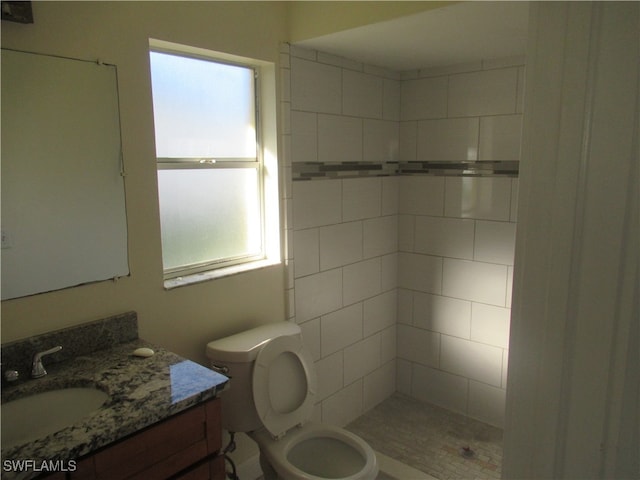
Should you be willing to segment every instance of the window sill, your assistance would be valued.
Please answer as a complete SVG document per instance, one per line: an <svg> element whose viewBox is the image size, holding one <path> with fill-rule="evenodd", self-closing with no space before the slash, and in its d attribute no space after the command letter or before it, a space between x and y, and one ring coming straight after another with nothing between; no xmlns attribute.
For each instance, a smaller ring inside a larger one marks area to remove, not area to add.
<svg viewBox="0 0 640 480"><path fill-rule="evenodd" d="M194 284L225 277L249 271L280 264L280 260L273 260L267 259L213 270L204 272L167 279L164 282L164 288L167 290Z"/></svg>

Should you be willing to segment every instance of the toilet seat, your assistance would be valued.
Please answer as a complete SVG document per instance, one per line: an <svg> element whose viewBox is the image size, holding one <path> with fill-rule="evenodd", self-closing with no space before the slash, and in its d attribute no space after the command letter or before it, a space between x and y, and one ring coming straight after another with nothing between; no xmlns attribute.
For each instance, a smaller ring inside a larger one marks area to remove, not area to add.
<svg viewBox="0 0 640 480"><path fill-rule="evenodd" d="M309 422L303 426L289 431L283 439L275 440L262 430L249 434L258 443L261 452L266 458L279 477L289 480L325 480L329 478L344 480L370 480L377 477L379 469L375 453L365 441L356 435L344 429L335 426ZM312 455L305 458L296 458L295 450L307 441L320 442L327 439L335 441L342 445L340 449L345 449L354 462L350 464L338 465L339 459L332 455L331 449L317 448L312 449ZM328 467L334 469L331 473L324 471ZM317 464L311 466L309 462Z"/></svg>
<svg viewBox="0 0 640 480"><path fill-rule="evenodd" d="M311 416L317 389L315 371L313 365L313 360L307 351L299 334L274 338L261 349L256 358L252 378L252 385L255 408L264 427L274 438L282 438L291 428L304 424Z"/></svg>

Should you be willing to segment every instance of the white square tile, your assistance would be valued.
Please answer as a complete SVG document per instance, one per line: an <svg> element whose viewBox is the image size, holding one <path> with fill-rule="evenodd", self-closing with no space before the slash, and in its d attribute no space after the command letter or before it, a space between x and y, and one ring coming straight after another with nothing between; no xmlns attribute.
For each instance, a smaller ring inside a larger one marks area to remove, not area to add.
<svg viewBox="0 0 640 480"><path fill-rule="evenodd" d="M362 381L359 380L337 392L322 402L322 415L323 423L343 427L360 416L363 412L363 388Z"/></svg>
<svg viewBox="0 0 640 480"><path fill-rule="evenodd" d="M368 118L382 118L383 106L383 79L379 77L363 73L350 70L343 70L343 114Z"/></svg>
<svg viewBox="0 0 640 480"><path fill-rule="evenodd" d="M299 229L334 224L342 221L342 182L339 180L327 180L325 181L303 181L293 182L293 229Z"/></svg>
<svg viewBox="0 0 640 480"><path fill-rule="evenodd" d="M398 122L392 121L365 119L363 129L363 160L369 162L394 162L399 160L399 129Z"/></svg>
<svg viewBox="0 0 640 480"><path fill-rule="evenodd" d="M408 395L412 394L411 387L412 389L412 363L408 361L397 358L396 361L396 387L397 391L403 394Z"/></svg>
<svg viewBox="0 0 640 480"><path fill-rule="evenodd" d="M508 348L510 327L510 309L507 308L477 303L473 303L472 308L471 331L471 340L500 347Z"/></svg>
<svg viewBox="0 0 640 480"><path fill-rule="evenodd" d="M296 279L295 284L295 292L296 314L298 322L303 322L333 311L337 310L342 307L342 273L340 269L336 269Z"/></svg>
<svg viewBox="0 0 640 480"><path fill-rule="evenodd" d="M363 311L362 304L358 303L323 316L321 318L321 354L324 357L343 349L348 346L363 339Z"/></svg>
<svg viewBox="0 0 640 480"><path fill-rule="evenodd" d="M398 215L398 248L400 252L413 252L414 250L415 223L416 215Z"/></svg>
<svg viewBox="0 0 640 480"><path fill-rule="evenodd" d="M481 421L503 429L504 424L505 410L506 390L481 383L470 381L469 388L469 409L468 413L470 417L475 418Z"/></svg>
<svg viewBox="0 0 640 480"><path fill-rule="evenodd" d="M512 304L512 298L514 275L514 266L507 266L507 282L506 303L506 307L511 308Z"/></svg>
<svg viewBox="0 0 640 480"><path fill-rule="evenodd" d="M371 177L369 178L356 178L343 180L343 201L342 205L343 221L349 221L375 217L380 216L382 201L382 187L381 178L377 177Z"/></svg>
<svg viewBox="0 0 640 480"><path fill-rule="evenodd" d="M507 68L451 75L449 79L448 103L449 115L453 117L491 115L516 113L516 102L518 67Z"/></svg>
<svg viewBox="0 0 640 480"><path fill-rule="evenodd" d="M505 306L507 281L507 266L465 260L449 259L445 258L443 267L442 294L451 297L499 306Z"/></svg>
<svg viewBox="0 0 640 480"><path fill-rule="evenodd" d="M446 335L442 335L441 340L441 347L440 368L447 372L496 386L500 386L502 377L502 349L500 348L473 342L468 340Z"/></svg>
<svg viewBox="0 0 640 480"><path fill-rule="evenodd" d="M363 251L364 259L396 252L398 245L398 219L397 215L392 215L369 219L363 221Z"/></svg>
<svg viewBox="0 0 640 480"><path fill-rule="evenodd" d="M480 123L479 160L499 161L514 160L520 160L521 134L522 115L505 115L482 117Z"/></svg>
<svg viewBox="0 0 640 480"><path fill-rule="evenodd" d="M468 387L468 379L435 369L416 364L413 364L412 373L412 396L420 400L435 404L452 411L467 414Z"/></svg>
<svg viewBox="0 0 640 480"><path fill-rule="evenodd" d="M397 330L395 325L394 325L387 328L380 333L381 337L381 361L383 364L395 360L397 353Z"/></svg>
<svg viewBox="0 0 640 480"><path fill-rule="evenodd" d="M477 221L476 224L474 248L474 259L481 262L496 263L507 265L513 265L514 259L516 224L507 222L481 221Z"/></svg>
<svg viewBox="0 0 640 480"><path fill-rule="evenodd" d="M470 339L471 331L471 302L463 300L418 292L414 293L413 324L418 327L445 334Z"/></svg>
<svg viewBox="0 0 640 480"><path fill-rule="evenodd" d="M413 325L414 308L413 310L414 296L414 292L410 290L399 288L397 293L398 297L397 322L398 324Z"/></svg>
<svg viewBox="0 0 640 480"><path fill-rule="evenodd" d="M362 119L336 115L330 115L320 114L318 117L318 161L323 162L351 162L363 160L363 149L362 151L363 134Z"/></svg>
<svg viewBox="0 0 640 480"><path fill-rule="evenodd" d="M396 377L395 368L395 362L388 362L365 377L364 382L363 413L374 407L392 395L395 391Z"/></svg>
<svg viewBox="0 0 640 480"><path fill-rule="evenodd" d="M360 262L343 267L343 292L344 304L347 305L369 298L381 293L381 264L380 257Z"/></svg>
<svg viewBox="0 0 640 480"><path fill-rule="evenodd" d="M291 100L293 109L313 112L334 113L340 113L342 106L342 76L341 69L334 66L322 64L296 57L291 57Z"/></svg>
<svg viewBox="0 0 640 480"><path fill-rule="evenodd" d="M401 120L412 120L436 118L442 118L447 116L447 77L422 78L413 80L406 80L401 83Z"/></svg>
<svg viewBox="0 0 640 480"><path fill-rule="evenodd" d="M509 350L504 348L503 353L503 357L502 378L502 382L501 387L505 389L506 389L507 385L508 371L508 362Z"/></svg>
<svg viewBox="0 0 640 480"><path fill-rule="evenodd" d="M386 329L396 324L397 308L397 294L396 290L391 290L364 301L364 328L363 333L365 337Z"/></svg>
<svg viewBox="0 0 640 480"><path fill-rule="evenodd" d="M378 368L381 364L381 334L375 334L356 343L344 349L344 380L345 384L349 384L363 377Z"/></svg>
<svg viewBox="0 0 640 480"><path fill-rule="evenodd" d="M398 257L398 283L399 287L430 293L442 294L442 277L443 259L439 257L401 252Z"/></svg>
<svg viewBox="0 0 640 480"><path fill-rule="evenodd" d="M508 221L510 214L511 179L504 177L447 177L445 183L445 197L444 214L449 217L481 219L503 221Z"/></svg>
<svg viewBox="0 0 640 480"><path fill-rule="evenodd" d="M320 262L320 270L326 270L352 263L362 259L363 247L362 222L348 222L319 228Z"/></svg>
<svg viewBox="0 0 640 480"><path fill-rule="evenodd" d="M437 367L439 362L440 352L440 334L411 326L400 324L397 327L397 352L398 358L428 366Z"/></svg>
<svg viewBox="0 0 640 480"><path fill-rule="evenodd" d="M385 120L389 120L400 121L400 81L386 78L383 81L383 117Z"/></svg>
<svg viewBox="0 0 640 480"><path fill-rule="evenodd" d="M293 247L295 262L295 278L319 272L319 237L317 228L294 231L293 236Z"/></svg>
<svg viewBox="0 0 640 480"><path fill-rule="evenodd" d="M465 219L425 216L417 216L415 219L415 239L414 252L446 257L469 259L473 259L474 237L474 221Z"/></svg>
<svg viewBox="0 0 640 480"><path fill-rule="evenodd" d="M445 194L445 177L423 176L403 176L399 178L399 213L403 214L426 215L430 215L434 216L443 215Z"/></svg>
<svg viewBox="0 0 640 480"><path fill-rule="evenodd" d="M399 181L398 177L393 176L381 177L382 187L382 208L381 215L394 215L398 213L398 197L399 193L398 191Z"/></svg>
<svg viewBox="0 0 640 480"><path fill-rule="evenodd" d="M474 161L478 159L479 123L479 118L453 118L449 119L426 120L418 122L417 160L422 161Z"/></svg>
<svg viewBox="0 0 640 480"><path fill-rule="evenodd" d="M318 386L317 400L319 401L324 399L338 391L343 387L343 352L339 351L314 363L315 364Z"/></svg>
<svg viewBox="0 0 640 480"><path fill-rule="evenodd" d="M314 361L318 361L321 357L320 319L315 319L302 323L300 326L304 343L308 349Z"/></svg>
<svg viewBox="0 0 640 480"><path fill-rule="evenodd" d="M417 161L418 124L418 121L404 121L399 123L399 161Z"/></svg>
<svg viewBox="0 0 640 480"><path fill-rule="evenodd" d="M291 148L292 162L318 162L317 122L317 114L297 111L291 111Z"/></svg>
<svg viewBox="0 0 640 480"><path fill-rule="evenodd" d="M381 291L386 291L397 288L398 284L398 254L396 253L391 254L380 257L381 273Z"/></svg>

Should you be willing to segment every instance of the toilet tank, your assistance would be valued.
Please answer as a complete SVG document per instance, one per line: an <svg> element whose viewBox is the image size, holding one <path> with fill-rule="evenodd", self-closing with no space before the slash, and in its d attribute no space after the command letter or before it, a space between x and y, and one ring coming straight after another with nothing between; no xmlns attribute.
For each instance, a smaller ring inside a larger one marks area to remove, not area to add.
<svg viewBox="0 0 640 480"><path fill-rule="evenodd" d="M279 322L261 326L226 337L209 342L206 348L206 354L210 361L212 369L227 369L224 374L230 378L229 389L221 395L222 403L222 425L224 429L234 432L249 432L261 428L262 424L257 414L253 398L252 383L253 364L260 350L271 340L277 337L292 335L300 335L301 331L297 324L290 322Z"/></svg>

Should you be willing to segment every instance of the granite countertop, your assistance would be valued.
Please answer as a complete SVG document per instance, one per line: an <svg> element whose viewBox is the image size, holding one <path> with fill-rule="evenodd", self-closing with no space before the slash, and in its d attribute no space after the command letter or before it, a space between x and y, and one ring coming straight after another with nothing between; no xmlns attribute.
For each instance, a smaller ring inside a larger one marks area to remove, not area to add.
<svg viewBox="0 0 640 480"><path fill-rule="evenodd" d="M214 397L227 385L228 378L196 363L141 340L135 340L119 344L111 348L75 357L49 366L45 360L48 375L42 378L25 381L19 385L3 387L1 397L2 403L35 393L62 388L81 387L93 387L104 391L110 396L103 406L77 423L50 435L21 445L2 447L2 461L12 460L63 461L75 460L166 418ZM155 352L153 356L145 358L132 355L135 349L143 346L152 348ZM3 472L3 478L31 478L35 472Z"/></svg>

